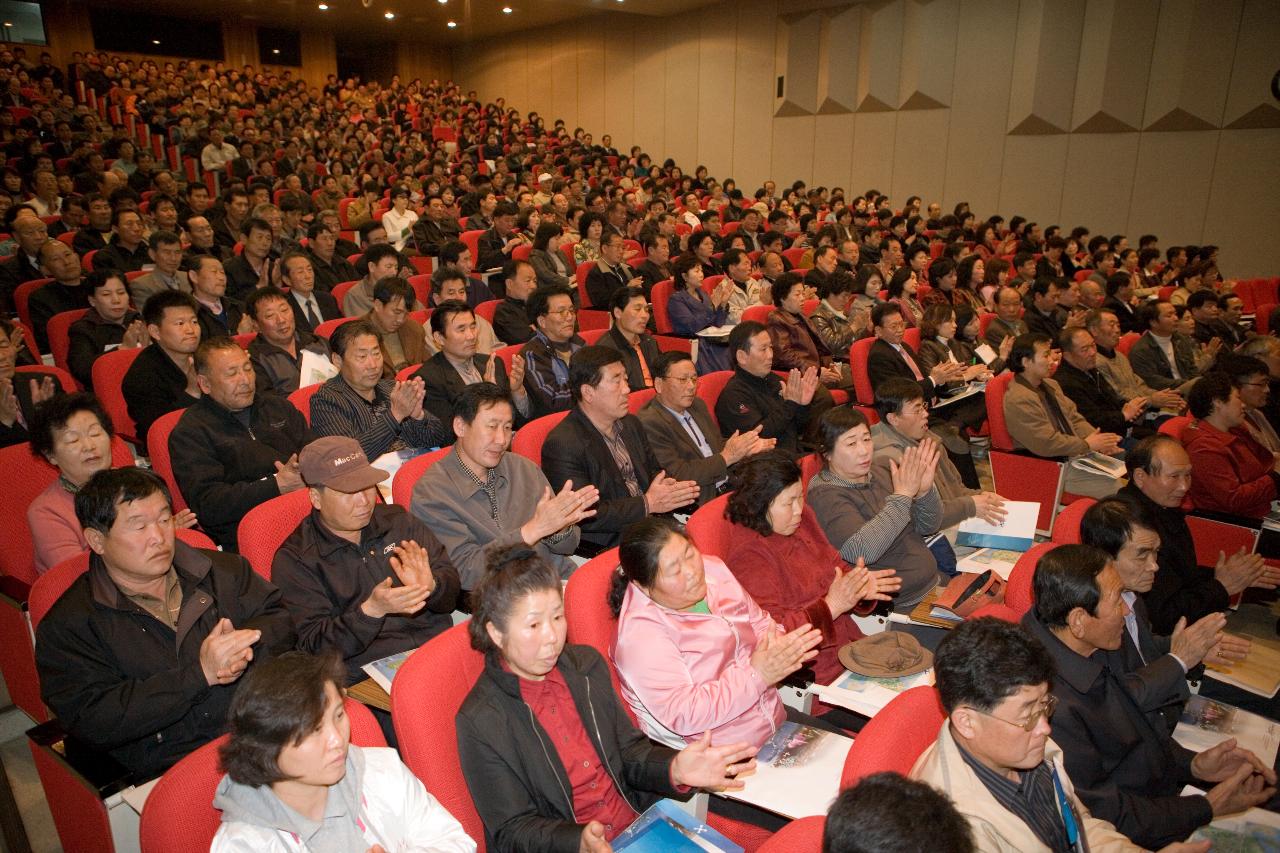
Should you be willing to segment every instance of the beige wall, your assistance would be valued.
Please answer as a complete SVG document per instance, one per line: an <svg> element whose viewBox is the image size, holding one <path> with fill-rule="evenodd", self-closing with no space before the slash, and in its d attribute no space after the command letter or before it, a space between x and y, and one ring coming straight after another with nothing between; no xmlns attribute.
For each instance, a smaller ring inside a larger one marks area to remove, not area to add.
<svg viewBox="0 0 1280 853"><path fill-rule="evenodd" d="M980 216L1022 214L1043 224L1086 225L1098 233L1158 233L1163 244L1216 242L1228 276L1280 275L1280 105L1268 92L1280 36L1280 4L1272 0L903 0L853 5L821 0L731 0L667 20L611 13L577 24L530 31L500 42L454 49L453 77L486 99L504 96L510 106L611 135L620 150L638 143L658 161L670 156L688 170L700 163L751 188L769 176L782 183L799 179L861 191L874 186L899 201L914 193L949 207L965 199ZM774 98L777 75L786 75L785 98Z"/></svg>

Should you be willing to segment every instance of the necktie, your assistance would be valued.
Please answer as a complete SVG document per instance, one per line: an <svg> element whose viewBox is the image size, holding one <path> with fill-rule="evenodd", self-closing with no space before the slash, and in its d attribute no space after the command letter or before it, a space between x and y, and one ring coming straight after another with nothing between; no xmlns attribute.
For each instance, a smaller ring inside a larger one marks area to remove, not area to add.
<svg viewBox="0 0 1280 853"><path fill-rule="evenodd" d="M686 429L697 445L704 458L712 456L712 451L710 447L692 419L687 412L681 416Z"/></svg>
<svg viewBox="0 0 1280 853"><path fill-rule="evenodd" d="M312 331L321 322L315 307L314 299L309 297L305 303L305 314Z"/></svg>
<svg viewBox="0 0 1280 853"><path fill-rule="evenodd" d="M653 379L642 349L640 339L638 339L632 344L638 359L645 387L648 388L653 388Z"/></svg>
<svg viewBox="0 0 1280 853"><path fill-rule="evenodd" d="M907 363L911 370L915 379L919 381L924 378L916 363L904 345L902 345L899 350L903 360Z"/></svg>

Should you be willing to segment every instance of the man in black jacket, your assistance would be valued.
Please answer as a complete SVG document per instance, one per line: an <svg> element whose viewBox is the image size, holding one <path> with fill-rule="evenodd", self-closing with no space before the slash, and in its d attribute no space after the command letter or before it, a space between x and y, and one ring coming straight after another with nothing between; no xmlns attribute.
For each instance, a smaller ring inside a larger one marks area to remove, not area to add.
<svg viewBox="0 0 1280 853"><path fill-rule="evenodd" d="M534 267L528 261L509 260L504 268L505 288L504 298L494 311L493 325L496 336L508 346L527 342L535 333L528 314L527 301L538 285Z"/></svg>
<svg viewBox="0 0 1280 853"><path fill-rule="evenodd" d="M313 269L313 278L316 290L328 294L338 283L356 280L360 277L353 264L342 255L337 244L337 234L330 227L318 222L311 225L308 230L308 241L305 253ZM290 253L282 259L281 276L285 275L284 262L294 253Z"/></svg>
<svg viewBox="0 0 1280 853"><path fill-rule="evenodd" d="M527 420L530 409L530 399L523 385L524 373L523 358L512 359L512 375L508 377L503 360L493 355L478 353L478 325L474 311L461 300L448 300L436 306L429 321L432 337L439 351L424 363L415 375L421 378L425 386L424 408L440 420L449 434L444 443L452 443L455 438L452 427L456 404L466 386L489 381L511 396L514 410L514 426L518 429Z"/></svg>
<svg viewBox="0 0 1280 853"><path fill-rule="evenodd" d="M602 346L586 346L574 353L569 366L569 386L575 404L566 417L549 433L542 448L542 467L553 490L557 492L570 480L576 486L594 484L601 492L595 516L581 521L582 543L579 547L602 551L617 544L624 527L649 515L672 512L695 502L700 489L695 481L678 481L661 471L639 421L628 413L629 390L620 353Z"/></svg>
<svg viewBox="0 0 1280 853"><path fill-rule="evenodd" d="M236 680L252 664L293 648L295 637L292 621L281 603L280 593L235 555L195 549L176 541L169 495L161 478L143 468L127 467L98 472L76 495L76 511L92 553L89 570L72 583L39 624L36 655L43 699L73 738L107 752L142 781L155 776L188 753L222 733Z"/></svg>
<svg viewBox="0 0 1280 853"><path fill-rule="evenodd" d="M0 265L0 313L11 315L14 311L13 294L22 283L46 277L41 267L40 249L48 241L47 226L25 207L19 217L12 220L12 230L17 243L14 257Z"/></svg>
<svg viewBox="0 0 1280 853"><path fill-rule="evenodd" d="M948 382L961 379L968 366L954 362L940 362L932 368L927 376L920 371L916 354L909 345L903 342L906 325L899 307L892 303L880 303L872 308L871 321L876 339L869 350L867 370L873 389L889 378L907 378L915 381L921 386L926 402L932 402L937 395L937 389Z"/></svg>
<svg viewBox="0 0 1280 853"><path fill-rule="evenodd" d="M362 665L418 646L450 627L460 588L459 576L446 551L427 526L400 506L379 504L376 485L389 475L371 466L355 439L331 435L308 444L300 458L300 473L307 487L313 509L276 552L271 573L298 628L298 648L314 654L334 649L344 657L350 684L364 679Z"/></svg>
<svg viewBox="0 0 1280 853"><path fill-rule="evenodd" d="M1151 429L1140 426L1137 422L1145 410L1148 399L1139 396L1125 402L1097 368L1098 351L1092 335L1086 328L1071 327L1063 331L1058 340L1062 353L1062 359L1053 377L1058 383L1064 394L1076 404L1081 416L1101 432L1111 432L1126 438L1127 444L1132 444L1133 437L1139 438L1151 433Z"/></svg>
<svg viewBox="0 0 1280 853"><path fill-rule="evenodd" d="M773 350L771 338L765 326L755 321L745 321L735 326L728 339L728 346L736 362L734 373L716 400L715 413L722 436L727 438L736 432L745 433L760 427L759 437L775 439L778 447L794 453L798 451L800 430L813 434L822 413L814 403L815 394L819 383L815 366L802 373L794 369L785 382L772 372Z"/></svg>
<svg viewBox="0 0 1280 853"><path fill-rule="evenodd" d="M143 239L144 227L140 216L135 209L121 207L114 210L112 219L113 236L110 242L93 256L92 263L94 269L115 269L122 273L140 271L145 266L153 263L147 242Z"/></svg>
<svg viewBox="0 0 1280 853"><path fill-rule="evenodd" d="M598 344L621 352L631 392L654 387L653 370L661 352L657 342L647 331L651 313L647 299L642 288L637 286L618 288L611 296L608 304L614 324L598 342Z"/></svg>
<svg viewBox="0 0 1280 853"><path fill-rule="evenodd" d="M154 421L168 412L191 405L201 394L192 360L201 338L200 326L197 319L197 306L193 297L180 291L165 291L148 299L143 315L152 342L133 362L123 379L121 388L129 416L135 423L138 438L142 441L144 453L146 435Z"/></svg>
<svg viewBox="0 0 1280 853"><path fill-rule="evenodd" d="M313 437L302 414L286 399L269 392L257 396L254 372L249 354L228 337L205 340L195 352L195 369L202 396L182 415L169 437L170 455L177 482L191 509L200 517L202 526L224 550L237 551L237 526L248 510L274 497L302 487L296 456Z"/></svg>
<svg viewBox="0 0 1280 853"><path fill-rule="evenodd" d="M334 296L317 286L317 271L311 255L300 252L289 252L281 260L281 286L288 289L288 301L295 318L296 327L312 333L321 322L342 317L341 309ZM350 281L355 279L354 267L349 264L353 277Z"/></svg>
<svg viewBox="0 0 1280 853"><path fill-rule="evenodd" d="M514 230L518 209L514 203L504 201L495 207L492 226L479 237L477 244L478 258L476 262L477 268L482 271L502 268L516 247L530 244L530 238Z"/></svg>
<svg viewBox="0 0 1280 853"><path fill-rule="evenodd" d="M643 286L644 280L624 262L624 245L622 236L612 232L605 232L600 239L600 258L586 276L585 286L591 309L608 310L611 298L618 289L630 286Z"/></svg>
<svg viewBox="0 0 1280 853"><path fill-rule="evenodd" d="M37 340L37 346L44 352L49 352L48 325L51 318L60 313L88 307L89 287L82 282L80 259L70 247L58 240L49 240L41 247L39 254L43 271L53 280L33 292L28 299L28 315Z"/></svg>
<svg viewBox="0 0 1280 853"><path fill-rule="evenodd" d="M0 318L0 447L23 443L29 440L28 426L31 422L35 406L57 394L62 393L51 375L38 372L16 373L17 351L12 337L16 325Z"/></svg>
<svg viewBox="0 0 1280 853"><path fill-rule="evenodd" d="M1103 655L1120 649L1126 628L1122 581L1105 553L1087 545L1063 545L1043 555L1034 574L1034 607L1023 617L1022 626L1046 648L1056 667L1053 690L1059 706L1051 719L1052 738L1062 749L1065 765L1077 795L1095 816L1113 822L1118 830L1143 847L1155 849L1183 839L1218 816L1237 812L1264 802L1274 793L1275 773L1250 752L1229 740L1198 754L1176 743L1167 729L1155 727L1122 680L1123 673L1113 670ZM1207 795L1179 796L1186 783L1209 790Z"/></svg>

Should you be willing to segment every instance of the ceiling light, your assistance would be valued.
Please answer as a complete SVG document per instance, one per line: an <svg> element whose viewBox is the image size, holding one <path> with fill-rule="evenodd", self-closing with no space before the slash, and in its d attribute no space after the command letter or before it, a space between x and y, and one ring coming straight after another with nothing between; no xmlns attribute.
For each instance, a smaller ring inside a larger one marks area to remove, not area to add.
<svg viewBox="0 0 1280 853"><path fill-rule="evenodd" d="M457 27L457 23L456 22L451 20L447 22L447 27L452 29Z"/></svg>
<svg viewBox="0 0 1280 853"><path fill-rule="evenodd" d="M501 11L505 14L511 14L514 10L509 6L504 6Z"/></svg>
<svg viewBox="0 0 1280 853"><path fill-rule="evenodd" d="M160 40L154 39L152 41L153 46L154 45L159 45L161 44ZM11 26L7 24L6 24L6 26Z"/></svg>
<svg viewBox="0 0 1280 853"><path fill-rule="evenodd" d="M317 8L321 11L328 11L329 7L328 3L320 3Z"/></svg>
<svg viewBox="0 0 1280 853"><path fill-rule="evenodd" d="M384 17L388 20L394 20L395 16L394 12L388 11L384 13Z"/></svg>
<svg viewBox="0 0 1280 853"><path fill-rule="evenodd" d="M278 49L274 49L273 48L272 53L278 55L280 52L280 50Z"/></svg>

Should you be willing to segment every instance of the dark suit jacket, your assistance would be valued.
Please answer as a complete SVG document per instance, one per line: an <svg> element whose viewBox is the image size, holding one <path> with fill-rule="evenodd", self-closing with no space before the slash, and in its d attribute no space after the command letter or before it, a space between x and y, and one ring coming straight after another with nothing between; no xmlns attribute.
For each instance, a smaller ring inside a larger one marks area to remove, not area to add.
<svg viewBox="0 0 1280 853"><path fill-rule="evenodd" d="M317 289L312 292L319 310L321 322L340 318L342 314L341 309L334 297L329 293ZM301 307L295 299L291 297L287 300L295 318L295 327L314 332L315 326L309 323Z"/></svg>
<svg viewBox="0 0 1280 853"><path fill-rule="evenodd" d="M1172 367L1152 335L1148 332L1135 342L1128 355L1133 371L1151 388L1161 390L1177 387L1194 378L1197 374L1195 358L1195 341L1177 332L1172 335L1171 340L1181 379L1174 379Z"/></svg>
<svg viewBox="0 0 1280 853"><path fill-rule="evenodd" d="M526 304L510 297L505 297L495 309L493 324L496 336L505 344L510 345L525 343L533 337L534 332L528 318Z"/></svg>
<svg viewBox="0 0 1280 853"><path fill-rule="evenodd" d="M577 488L587 483L595 484L600 494L595 516L581 522L582 545L601 551L616 546L625 527L646 517L646 505L643 495L631 496L604 438L587 417L575 406L547 437L542 448L542 468L553 490L558 492L568 480ZM620 421L623 439L630 455L641 493L647 490L654 475L661 469L638 418L628 415Z"/></svg>
<svg viewBox="0 0 1280 853"><path fill-rule="evenodd" d="M1127 333L1135 331L1142 331L1139 327L1139 323L1135 309L1131 306L1114 297L1110 297L1104 303L1103 308L1110 311L1116 315L1123 332Z"/></svg>
<svg viewBox="0 0 1280 853"><path fill-rule="evenodd" d="M872 387L876 387L882 382L891 378L904 378L916 381L910 367L898 352L890 344L878 338L872 345L869 352L867 369ZM933 382L927 375L918 381L923 391L926 401L932 400L937 392ZM909 354L919 367L919 361L916 354L909 345L904 342L900 345L904 351Z"/></svg>
<svg viewBox="0 0 1280 853"><path fill-rule="evenodd" d="M621 263L606 271L598 261L588 274L585 283L590 308L601 310L608 310L610 298L617 289L627 286L634 274L625 263Z"/></svg>
<svg viewBox="0 0 1280 853"><path fill-rule="evenodd" d="M615 326L599 339L598 345L614 349L621 353L627 372L629 386L631 391L639 391L646 388L639 358L634 349ZM649 334L640 335L640 348L652 376L653 366L661 354L658 344Z"/></svg>
<svg viewBox="0 0 1280 853"><path fill-rule="evenodd" d="M1122 646L1119 650L1099 652L1110 668L1119 675L1126 688L1157 731L1164 730L1171 734L1190 695L1186 674L1177 660L1170 655L1171 642L1168 636L1157 637L1152 632L1146 606L1141 597L1136 597L1133 608L1138 628L1138 644L1135 645L1127 627L1122 636Z"/></svg>
<svg viewBox="0 0 1280 853"><path fill-rule="evenodd" d="M1122 681L1122 673L1113 670L1099 651L1087 659L1070 649L1037 620L1033 609L1023 617L1022 626L1045 646L1056 667L1053 690L1060 703L1051 721L1053 739L1062 749L1066 770L1081 800L1095 816L1111 822L1138 845L1154 850L1187 837L1193 830L1212 821L1212 811L1205 796L1185 797L1178 795L1184 784L1195 782L1189 766L1195 754L1175 742L1167 731L1156 728Z"/></svg>
<svg viewBox="0 0 1280 853"><path fill-rule="evenodd" d="M32 380L42 382L45 376L53 375L42 371L25 371L14 375L12 382L22 416L22 422L16 421L9 427L0 424L0 448L29 441L29 434L23 423L30 425L34 412L30 384ZM54 379L55 394L63 393L56 379Z"/></svg>
<svg viewBox="0 0 1280 853"><path fill-rule="evenodd" d="M444 351L439 351L424 363L414 375L423 379L425 389L424 408L438 418L444 426L448 436L445 443L452 443L456 437L452 429L452 422L455 412L455 406L466 385L457 371L448 361ZM504 362L494 356L496 385L505 393L510 394L510 385ZM482 377L488 366L490 355L477 354L472 359ZM518 429L524 422L524 418L513 408L513 426Z"/></svg>
<svg viewBox="0 0 1280 853"><path fill-rule="evenodd" d="M717 483L728 475L725 460L721 454L724 442L704 401L695 397L689 413L713 452L712 456L704 457L689 433L674 415L654 397L637 414L659 465L670 476L680 480L695 480L700 486L698 505L704 504L718 494Z"/></svg>
<svg viewBox="0 0 1280 853"><path fill-rule="evenodd" d="M11 315L15 310L13 298L15 292L19 285L37 279L46 277L41 269L37 266L32 264L26 255L19 249L14 257L0 265L0 313Z"/></svg>

